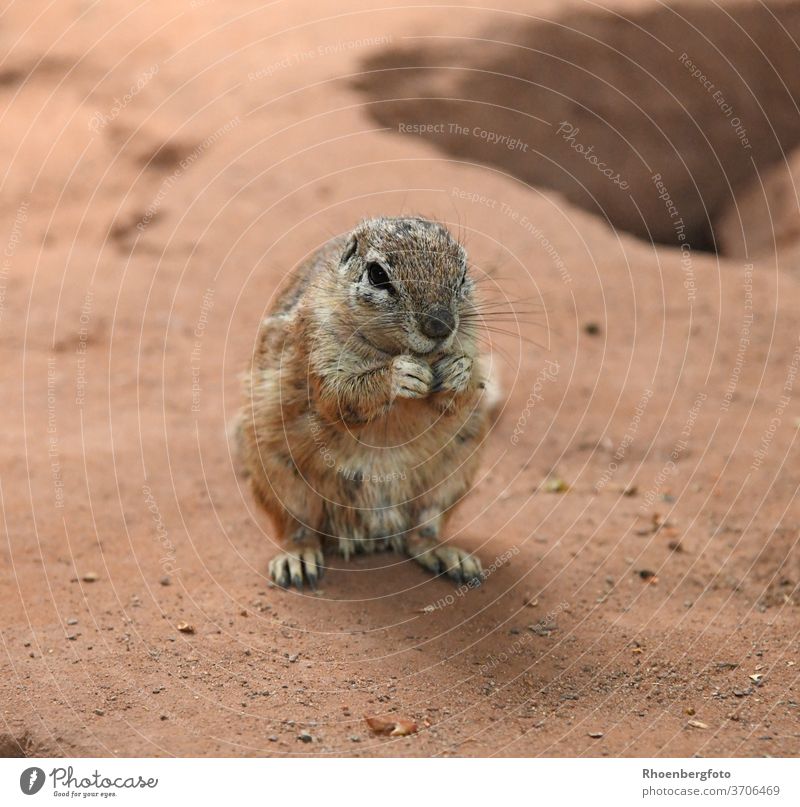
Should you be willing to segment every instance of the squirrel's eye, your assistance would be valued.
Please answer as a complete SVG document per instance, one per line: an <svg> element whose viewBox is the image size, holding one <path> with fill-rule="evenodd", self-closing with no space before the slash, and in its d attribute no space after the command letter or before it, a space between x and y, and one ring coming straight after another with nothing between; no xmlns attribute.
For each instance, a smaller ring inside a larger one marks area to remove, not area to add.
<svg viewBox="0 0 800 807"><path fill-rule="evenodd" d="M387 273L380 264L373 262L368 264L367 269L368 278L371 285L388 291L393 294L395 290L391 282Z"/></svg>

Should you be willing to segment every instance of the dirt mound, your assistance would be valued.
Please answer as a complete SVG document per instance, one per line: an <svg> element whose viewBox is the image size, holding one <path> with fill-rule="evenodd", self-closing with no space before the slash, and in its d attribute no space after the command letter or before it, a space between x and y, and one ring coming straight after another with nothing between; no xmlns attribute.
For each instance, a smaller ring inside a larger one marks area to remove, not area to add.
<svg viewBox="0 0 800 807"><path fill-rule="evenodd" d="M783 251L800 250L800 204L797 199L800 194L800 150L796 150L785 159L778 162L753 181L736 193L735 199L720 216L715 226L715 233L722 253L728 256L747 258L770 255L777 250Z"/></svg>

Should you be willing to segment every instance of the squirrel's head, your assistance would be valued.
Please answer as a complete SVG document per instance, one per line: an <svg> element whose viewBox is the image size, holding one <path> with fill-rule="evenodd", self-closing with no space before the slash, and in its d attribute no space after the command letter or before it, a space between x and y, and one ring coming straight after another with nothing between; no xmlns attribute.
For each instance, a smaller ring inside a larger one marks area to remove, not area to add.
<svg viewBox="0 0 800 807"><path fill-rule="evenodd" d="M396 354L408 352L421 355L448 352L454 343L463 340L460 328L462 315L471 302L473 284L468 273L466 252L442 224L419 217L382 218L364 220L352 232L342 252L337 271L346 283L348 291L346 303L350 319L357 327L356 337L385 352Z"/></svg>

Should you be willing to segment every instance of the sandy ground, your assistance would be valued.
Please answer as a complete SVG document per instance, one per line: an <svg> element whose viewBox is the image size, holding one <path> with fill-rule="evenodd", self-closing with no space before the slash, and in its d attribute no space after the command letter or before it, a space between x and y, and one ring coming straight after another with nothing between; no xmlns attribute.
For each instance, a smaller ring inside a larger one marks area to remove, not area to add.
<svg viewBox="0 0 800 807"><path fill-rule="evenodd" d="M702 2L684 5L685 16L644 0L613 5L503 2L496 9L375 8L368 2L85 2L7 3L0 19L2 265L0 319L3 377L0 743L5 755L497 755L782 756L800 753L798 485L798 264L771 255L748 261L714 254L712 220L744 183L800 140L792 76L780 64L796 54L797 5L722 4L749 21L748 47L736 47L737 26ZM275 590L265 577L273 536L235 470L225 434L260 319L286 272L318 245L366 215L413 211L441 218L464 238L487 298L516 300L520 318L490 336L506 393L477 488L453 521L452 536L478 553L491 572L481 589L464 592L389 554L336 565L316 595ZM682 46L724 93L754 140L748 150L713 96L678 59ZM363 715L407 716L421 729L407 738L375 737ZM687 225L688 240L678 239L656 172ZM604 176L575 146L592 146L621 179ZM751 84L726 82L726 58ZM565 119L581 130L570 142L557 130ZM407 131L407 127L442 123L447 130ZM758 44L772 42L769 64Z"/></svg>

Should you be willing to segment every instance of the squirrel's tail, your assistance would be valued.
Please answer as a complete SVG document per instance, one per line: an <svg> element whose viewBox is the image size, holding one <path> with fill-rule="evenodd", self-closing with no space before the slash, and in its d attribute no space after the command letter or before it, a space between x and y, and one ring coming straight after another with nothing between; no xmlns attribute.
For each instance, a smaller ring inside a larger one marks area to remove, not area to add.
<svg viewBox="0 0 800 807"><path fill-rule="evenodd" d="M228 423L226 429L233 465L236 472L239 476L246 477L249 475L244 462L244 444L243 421L243 412L238 412Z"/></svg>
<svg viewBox="0 0 800 807"><path fill-rule="evenodd" d="M493 419L498 417L502 408L504 397L504 393L501 381L499 375L499 369L497 364L491 356L484 356L482 359L485 382L483 397L483 403L489 413Z"/></svg>

